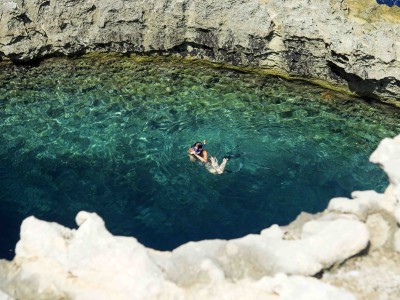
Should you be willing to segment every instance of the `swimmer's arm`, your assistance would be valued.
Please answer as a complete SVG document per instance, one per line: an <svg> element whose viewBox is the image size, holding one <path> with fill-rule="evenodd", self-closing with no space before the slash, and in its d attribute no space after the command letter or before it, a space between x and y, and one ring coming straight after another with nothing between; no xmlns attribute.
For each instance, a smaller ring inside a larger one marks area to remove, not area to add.
<svg viewBox="0 0 400 300"><path fill-rule="evenodd" d="M206 150L203 150L204 157L201 157L204 159L202 161L205 163L209 162L208 161L208 154Z"/></svg>
<svg viewBox="0 0 400 300"><path fill-rule="evenodd" d="M207 163L207 160L206 160L202 157L197 154L194 153L194 154L198 159L204 163Z"/></svg>
<svg viewBox="0 0 400 300"><path fill-rule="evenodd" d="M204 163L207 163L208 161L208 156L206 151L204 150L203 149L204 157L204 158L201 156L195 153L194 151L190 152L190 154L192 154L196 157L201 161Z"/></svg>

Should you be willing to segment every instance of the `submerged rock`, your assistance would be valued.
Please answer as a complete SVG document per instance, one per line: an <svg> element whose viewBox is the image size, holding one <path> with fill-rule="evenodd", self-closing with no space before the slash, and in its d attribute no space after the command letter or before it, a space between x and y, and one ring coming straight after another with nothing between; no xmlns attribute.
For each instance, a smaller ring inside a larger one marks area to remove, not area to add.
<svg viewBox="0 0 400 300"><path fill-rule="evenodd" d="M144 247L135 238L114 236L108 232L102 219L96 213L80 212L76 218L78 229L69 229L58 224L41 221L33 217L26 218L21 227L21 238L16 247L16 255L13 261L0 260L0 299L222 299L314 299L372 299L397 298L400 294L400 278L396 275L399 268L395 262L400 260L398 227L397 222L399 199L397 191L399 187L398 148L400 144L400 136L393 139L384 139L371 157L371 161L379 163L389 175L390 185L383 195L373 191L353 192L352 199L338 198L332 199L327 209L322 213L315 215L304 215L287 227L273 226L259 233L232 240L212 240L187 243L170 252L157 251ZM308 276L319 275L321 280ZM349 292L340 289L345 287Z"/></svg>
<svg viewBox="0 0 400 300"><path fill-rule="evenodd" d="M280 1L240 0L205 1L191 0L132 1L119 0L69 1L65 0L57 1L16 0L0 3L0 58L24 62L56 55L77 55L93 51L112 51L120 53L168 54L175 53L183 57L199 58L237 66L259 68L264 72L292 78L303 79L365 97L376 98L397 104L400 99L399 68L400 47L398 42L400 8L379 5L373 0L364 1L356 0L335 1L329 0L318 1L298 0Z"/></svg>

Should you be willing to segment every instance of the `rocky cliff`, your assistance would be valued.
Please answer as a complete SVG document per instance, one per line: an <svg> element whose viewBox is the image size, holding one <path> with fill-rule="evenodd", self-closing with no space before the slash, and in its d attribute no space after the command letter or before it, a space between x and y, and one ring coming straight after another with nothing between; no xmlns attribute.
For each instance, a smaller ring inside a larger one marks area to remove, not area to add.
<svg viewBox="0 0 400 300"><path fill-rule="evenodd" d="M266 73L306 80L359 95L397 104L400 99L400 49L399 34L400 7L379 6L374 0L324 0L320 1L302 0L158 0L57 0L0 0L0 57L18 62L26 62L56 55L77 55L93 51L113 51L121 53L168 54L172 53L185 57L201 58L214 62L253 68Z"/></svg>

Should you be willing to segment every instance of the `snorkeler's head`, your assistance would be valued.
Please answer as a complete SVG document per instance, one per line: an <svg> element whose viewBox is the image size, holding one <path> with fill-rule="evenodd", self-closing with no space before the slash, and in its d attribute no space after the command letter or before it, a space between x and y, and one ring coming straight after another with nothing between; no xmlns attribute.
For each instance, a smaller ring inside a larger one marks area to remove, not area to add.
<svg viewBox="0 0 400 300"><path fill-rule="evenodd" d="M195 147L201 149L203 148L203 144L201 142L197 142L191 147Z"/></svg>
<svg viewBox="0 0 400 300"><path fill-rule="evenodd" d="M196 154L200 154L203 150L203 144L200 142L195 142L197 143L193 144L192 148L195 152Z"/></svg>

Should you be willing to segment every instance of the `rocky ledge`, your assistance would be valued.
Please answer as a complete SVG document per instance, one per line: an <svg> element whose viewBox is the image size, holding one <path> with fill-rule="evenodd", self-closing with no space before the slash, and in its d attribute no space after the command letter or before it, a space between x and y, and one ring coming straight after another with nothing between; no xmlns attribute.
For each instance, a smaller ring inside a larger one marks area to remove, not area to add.
<svg viewBox="0 0 400 300"><path fill-rule="evenodd" d="M296 79L306 80L367 98L373 98L399 105L400 95L400 44L399 40L400 24L400 8L377 4L374 0L323 0L319 1L305 0L149 0L1 0L0 5L0 57L18 62L26 62L56 55L75 55L95 51L112 51L120 53L173 54L237 66L255 68L263 72Z"/></svg>
<svg viewBox="0 0 400 300"><path fill-rule="evenodd" d="M390 183L383 195L373 191L359 191L352 194L353 199L333 198L325 211L317 215L302 214L290 225L283 227L275 225L264 230L259 234L252 234L235 240L210 240L187 243L170 252L160 252L145 247L132 237L114 236L108 232L102 219L94 213L80 212L76 218L78 229L70 229L55 223L48 223L29 216L21 225L21 238L16 247L16 255L13 261L0 260L0 299L142 299L353 299L400 299L400 228L400 135L393 139L384 139L369 160L381 165L388 175Z"/></svg>

